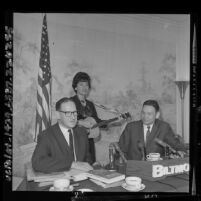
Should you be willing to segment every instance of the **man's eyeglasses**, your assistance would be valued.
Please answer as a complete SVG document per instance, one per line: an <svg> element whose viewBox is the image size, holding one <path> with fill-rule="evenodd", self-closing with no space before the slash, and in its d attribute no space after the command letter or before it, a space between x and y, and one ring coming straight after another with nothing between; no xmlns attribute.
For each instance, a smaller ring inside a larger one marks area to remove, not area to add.
<svg viewBox="0 0 201 201"><path fill-rule="evenodd" d="M69 111L60 111L58 112L64 113L66 117L71 117L73 114L73 116L77 116L78 115L77 111L71 111L73 112Z"/></svg>

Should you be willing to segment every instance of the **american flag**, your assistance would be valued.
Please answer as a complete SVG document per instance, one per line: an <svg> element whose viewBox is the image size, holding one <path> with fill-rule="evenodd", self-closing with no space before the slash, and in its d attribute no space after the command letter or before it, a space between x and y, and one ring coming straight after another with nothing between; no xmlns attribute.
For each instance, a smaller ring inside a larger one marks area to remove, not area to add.
<svg viewBox="0 0 201 201"><path fill-rule="evenodd" d="M40 132L48 128L51 124L51 75L50 60L50 56L48 40L47 23L46 19L46 15L44 15L43 22L42 30L41 43L41 48L39 64L38 80L37 97L36 119L35 128L35 137L34 141L37 141L37 137Z"/></svg>

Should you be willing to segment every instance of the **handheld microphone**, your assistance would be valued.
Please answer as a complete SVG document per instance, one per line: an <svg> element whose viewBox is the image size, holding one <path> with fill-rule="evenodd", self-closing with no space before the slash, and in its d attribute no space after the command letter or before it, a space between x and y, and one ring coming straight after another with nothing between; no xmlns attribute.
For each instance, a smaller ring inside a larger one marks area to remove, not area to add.
<svg viewBox="0 0 201 201"><path fill-rule="evenodd" d="M119 143L113 142L115 143L112 143L115 149L119 152L120 156L125 163L127 163L127 159L125 158L124 154L120 148L118 144Z"/></svg>
<svg viewBox="0 0 201 201"><path fill-rule="evenodd" d="M160 145L165 148L168 147L171 152L175 154L177 154L177 151L174 149L168 144L157 138L155 138L155 142L156 142Z"/></svg>
<svg viewBox="0 0 201 201"><path fill-rule="evenodd" d="M145 160L146 158L145 159L146 153L145 147L141 141L138 141L138 148L140 149L142 156L142 160Z"/></svg>

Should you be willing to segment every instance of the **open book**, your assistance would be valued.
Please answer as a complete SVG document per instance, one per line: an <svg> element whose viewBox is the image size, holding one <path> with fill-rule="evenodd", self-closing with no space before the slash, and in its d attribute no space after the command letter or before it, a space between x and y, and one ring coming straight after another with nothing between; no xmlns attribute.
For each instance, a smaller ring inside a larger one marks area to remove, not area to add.
<svg viewBox="0 0 201 201"><path fill-rule="evenodd" d="M90 178L94 180L97 180L107 184L110 184L125 179L125 174L122 174L115 171L111 171L104 169L95 169L97 170L92 170L86 173L86 175Z"/></svg>

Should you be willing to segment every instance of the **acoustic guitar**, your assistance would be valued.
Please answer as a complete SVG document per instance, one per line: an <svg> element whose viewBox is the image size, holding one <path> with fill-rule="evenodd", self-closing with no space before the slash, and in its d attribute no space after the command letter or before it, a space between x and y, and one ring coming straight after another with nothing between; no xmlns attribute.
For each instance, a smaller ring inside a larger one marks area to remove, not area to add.
<svg viewBox="0 0 201 201"><path fill-rule="evenodd" d="M93 127L89 129L89 136L87 137L91 138L95 138L99 136L100 135L100 131L99 127L104 126L102 125L107 125L119 119L120 116L121 118L127 120L125 119L131 118L131 116L129 112L122 114L118 117L117 117L110 119L99 122L101 123L96 123L95 119L92 117L88 117L84 120L89 121L95 125L91 126Z"/></svg>

